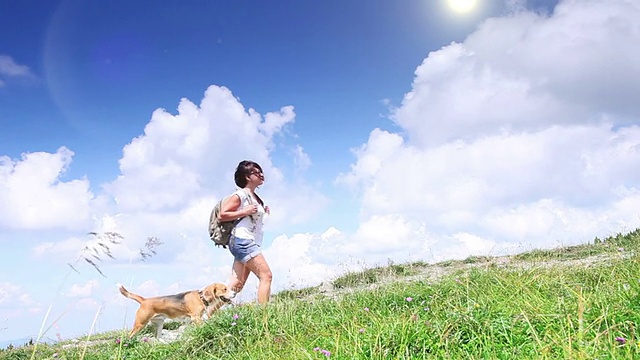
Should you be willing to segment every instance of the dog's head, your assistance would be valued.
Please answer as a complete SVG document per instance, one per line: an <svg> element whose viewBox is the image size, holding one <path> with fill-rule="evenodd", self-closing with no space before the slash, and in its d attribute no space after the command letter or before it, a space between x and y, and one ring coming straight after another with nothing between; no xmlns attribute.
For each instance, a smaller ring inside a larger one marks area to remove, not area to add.
<svg viewBox="0 0 640 360"><path fill-rule="evenodd" d="M230 302L233 295L231 291L225 284L219 283L214 283L207 286L201 291L202 295L207 302L211 303L218 299L225 302Z"/></svg>

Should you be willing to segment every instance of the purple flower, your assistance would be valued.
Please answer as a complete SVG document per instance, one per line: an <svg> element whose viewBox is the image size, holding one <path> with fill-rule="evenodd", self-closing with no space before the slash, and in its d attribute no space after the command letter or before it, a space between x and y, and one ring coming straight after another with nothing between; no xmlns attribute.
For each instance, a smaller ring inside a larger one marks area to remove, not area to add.
<svg viewBox="0 0 640 360"><path fill-rule="evenodd" d="M234 314L233 317L234 320L236 320L240 317L239 316L238 314Z"/></svg>
<svg viewBox="0 0 640 360"><path fill-rule="evenodd" d="M408 297L407 296L406 301L409 302L413 301L413 298L412 297Z"/></svg>
<svg viewBox="0 0 640 360"><path fill-rule="evenodd" d="M142 338L143 343L144 342L148 342L149 340L149 338L145 336L145 337Z"/></svg>
<svg viewBox="0 0 640 360"><path fill-rule="evenodd" d="M320 351L322 352L321 353L328 357L330 357L331 353L330 351L324 349Z"/></svg>
<svg viewBox="0 0 640 360"><path fill-rule="evenodd" d="M623 337L616 337L615 340L616 341L621 345L624 345L626 343L626 339Z"/></svg>
<svg viewBox="0 0 640 360"><path fill-rule="evenodd" d="M118 338L115 340L116 344L120 344L121 343L121 339L119 338Z"/></svg>
<svg viewBox="0 0 640 360"><path fill-rule="evenodd" d="M371 310L367 307L365 307L364 310L365 311L367 312Z"/></svg>
<svg viewBox="0 0 640 360"><path fill-rule="evenodd" d="M359 331L360 333L364 333L365 331L365 329L364 328L360 328Z"/></svg>
<svg viewBox="0 0 640 360"><path fill-rule="evenodd" d="M321 349L318 347L316 347L312 350L314 351L318 351Z"/></svg>

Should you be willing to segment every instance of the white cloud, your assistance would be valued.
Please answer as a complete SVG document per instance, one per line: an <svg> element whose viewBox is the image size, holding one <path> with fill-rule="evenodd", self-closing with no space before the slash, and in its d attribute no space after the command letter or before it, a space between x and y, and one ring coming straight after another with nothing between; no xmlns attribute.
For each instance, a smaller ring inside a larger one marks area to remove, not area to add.
<svg viewBox="0 0 640 360"><path fill-rule="evenodd" d="M65 147L61 147L55 154L40 152L23 154L21 160L13 160L5 156L0 157L0 226L11 229L46 229L55 228L78 229L83 227L89 218L90 204L93 196L89 189L89 183L87 179L64 181L60 180L70 164L74 153Z"/></svg>
<svg viewBox="0 0 640 360"><path fill-rule="evenodd" d="M14 217L19 215L43 226L43 218L39 213L27 218L28 212L13 213L8 210L18 203L25 209L38 210L34 205L36 201L52 203L61 208L77 207L75 213L76 229L101 233L110 231L119 233L124 237L122 246L114 247L114 255L120 261L139 261L139 251L149 236L156 236L164 243L158 256L153 261L167 261L192 248L185 248L185 241L200 242L207 239L206 228L210 210L218 199L234 191L233 171L240 160L251 159L260 162L268 180L259 192L268 204L277 204L268 220L274 229L290 223L298 223L314 217L327 203L327 199L312 187L304 184L296 185L295 194L290 191L292 178L288 178L270 162L274 136L279 136L287 124L294 121L293 107L287 106L276 112L268 113L263 117L251 109L247 110L225 87L212 86L207 89L199 107L187 99L181 99L177 115L172 115L161 109L155 111L143 134L124 147L120 167L121 173L116 180L104 186L105 192L90 202L87 180L75 180L64 183L59 180L71 160L72 152L63 147L55 154L39 153L26 155L21 163L15 164L6 158L2 173L14 187L6 186L6 199L16 199L11 202L5 201L5 223L17 226ZM75 258L83 247L96 245L94 239L81 240L75 236L34 247L34 255L69 253L63 259ZM36 185L59 188L65 185L74 185L75 192L56 200L53 190L35 197ZM50 211L48 226L58 226L64 211ZM300 146L298 146L298 156L290 162L310 161ZM22 183L25 187L23 196L18 197ZM306 212L299 212L300 205L305 204ZM48 170L45 176L34 172ZM28 166L30 171L17 171Z"/></svg>
<svg viewBox="0 0 640 360"><path fill-rule="evenodd" d="M271 161L274 137L288 135L283 132L286 126L294 121L295 114L292 106L284 106L279 111L267 113L263 117L252 109L247 110L226 87L209 86L199 106L186 99L180 102L177 115L172 115L163 110L155 111L143 134L124 147L120 162L121 176L106 187L116 202L118 211L129 214L136 213L136 219L145 214L145 224L156 229L177 230L189 237L197 237L203 231L194 231L205 228L209 212L216 200L234 191L233 173L239 161L246 159L257 161L265 171L266 183L260 190L261 197L269 204L277 204L269 218L270 226L277 228L285 224L296 223L312 218L326 205L327 201L314 187L297 184L295 193L290 192L292 178L287 178ZM307 166L310 161L300 146L296 146L298 155L289 160L298 166ZM301 204L308 204L305 212L298 211Z"/></svg>
<svg viewBox="0 0 640 360"><path fill-rule="evenodd" d="M309 168L311 166L312 162L309 156L305 152L301 145L300 147L299 145L294 148L293 153L293 159L297 169L301 170L305 170Z"/></svg>
<svg viewBox="0 0 640 360"><path fill-rule="evenodd" d="M72 297L83 298L90 297L94 292L100 285L97 280L90 280L83 284L73 284L69 290L64 294L68 297Z"/></svg>
<svg viewBox="0 0 640 360"><path fill-rule="evenodd" d="M19 306L30 306L34 304L34 302L29 294L26 293L20 285L15 284L7 282L2 282L0 285L0 307L5 308L9 308Z"/></svg>
<svg viewBox="0 0 640 360"><path fill-rule="evenodd" d="M0 55L0 76L12 76L10 77L30 76L31 72L27 66L18 64L13 60L13 58L7 55Z"/></svg>
<svg viewBox="0 0 640 360"><path fill-rule="evenodd" d="M211 86L207 90L199 107L187 99L182 99L178 108L178 114L174 116L163 110L156 110L146 127L144 135L139 136L124 148L120 162L121 176L108 187L122 211L164 211L185 207L195 199L205 196L223 196L233 191L233 171L240 160L251 159L261 164L269 180L264 189L275 189L282 185L282 177L278 176L279 170L273 167L269 155L272 146L272 138L288 123L293 122L295 115L291 106L285 106L279 112L269 113L262 117L252 109L246 110L226 87Z"/></svg>
<svg viewBox="0 0 640 360"><path fill-rule="evenodd" d="M633 94L640 92L640 83L628 80L640 75L640 48L628 45L638 43L640 8L637 2L621 0L603 1L562 1L550 16L518 11L512 16L490 19L485 22L462 43L454 43L430 54L417 69L412 91L405 95L402 105L395 114L395 121L407 131L412 144L422 147L430 147L458 139L466 140L504 132L541 130L553 125L592 124L600 122L603 114L615 116L618 123L633 123L640 109L640 105Z"/></svg>
<svg viewBox="0 0 640 360"><path fill-rule="evenodd" d="M279 288L292 286L297 288L314 285L327 278L331 273L330 265L319 263L317 258L314 258L316 247L314 243L317 239L313 235L307 234L297 234L289 238L286 236L280 236L273 240L272 244L265 252L265 256L268 260L273 273L278 274L274 281L273 288Z"/></svg>
<svg viewBox="0 0 640 360"><path fill-rule="evenodd" d="M628 45L640 42L640 4L632 1L605 1L563 1L550 16L519 11L502 18L489 19L462 43L454 43L430 54L418 68L412 89L394 113L394 121L403 128L403 136L378 129L371 132L368 142L355 151L357 159L348 172L338 176L337 182L355 188L362 196L360 237L369 239L362 256L370 257L390 252L387 243L400 243L411 251L412 241L434 242L428 246L436 259L478 253L511 251L518 246L548 247L584 241L640 226L639 182L640 146L640 105L633 95L640 91L638 82L632 80L640 77L640 48Z"/></svg>

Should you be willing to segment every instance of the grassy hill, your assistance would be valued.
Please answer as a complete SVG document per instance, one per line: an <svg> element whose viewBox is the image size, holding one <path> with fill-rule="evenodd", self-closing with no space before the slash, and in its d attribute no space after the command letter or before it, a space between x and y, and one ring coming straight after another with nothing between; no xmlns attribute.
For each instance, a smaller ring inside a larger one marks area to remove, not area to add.
<svg viewBox="0 0 640 360"><path fill-rule="evenodd" d="M548 250L538 250L507 257L471 257L462 261L451 261L435 264L416 263L392 265L344 275L331 283L316 287L277 293L267 306L244 305L223 309L201 327L190 326L178 341L168 344L155 343L143 335L128 341L123 331L95 335L83 343L40 344L0 351L0 359L362 359L640 359L640 334L635 333L640 321L640 264L638 256L640 233L639 229L584 245Z"/></svg>

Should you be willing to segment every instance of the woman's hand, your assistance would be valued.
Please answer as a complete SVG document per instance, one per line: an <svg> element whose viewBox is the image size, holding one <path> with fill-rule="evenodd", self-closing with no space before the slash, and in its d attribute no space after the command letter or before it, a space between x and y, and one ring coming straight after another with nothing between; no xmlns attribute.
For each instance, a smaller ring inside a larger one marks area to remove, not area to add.
<svg viewBox="0 0 640 360"><path fill-rule="evenodd" d="M269 206L265 206L265 210L266 214L270 214L270 210Z"/></svg>
<svg viewBox="0 0 640 360"><path fill-rule="evenodd" d="M246 215L251 215L257 213L258 209L258 206L254 204L252 205L248 205L243 208L244 211Z"/></svg>

